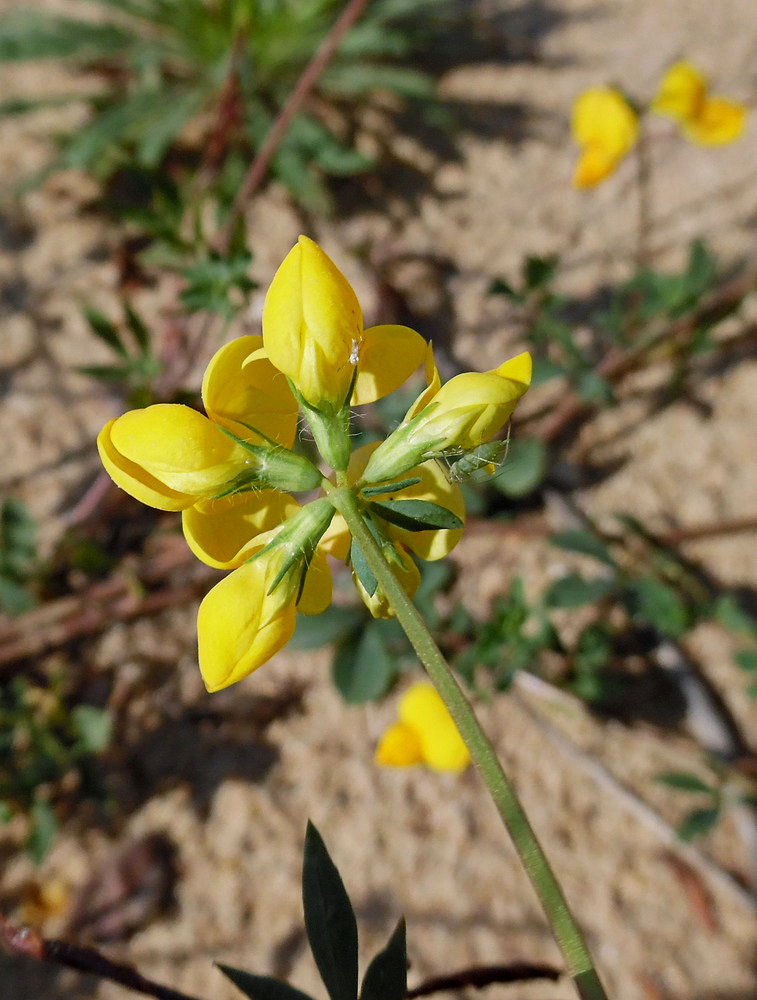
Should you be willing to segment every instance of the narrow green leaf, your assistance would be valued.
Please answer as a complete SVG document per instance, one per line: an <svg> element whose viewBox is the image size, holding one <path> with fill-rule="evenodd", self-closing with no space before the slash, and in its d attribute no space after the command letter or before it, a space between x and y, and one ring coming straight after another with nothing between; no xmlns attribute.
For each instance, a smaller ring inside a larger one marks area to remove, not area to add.
<svg viewBox="0 0 757 1000"><path fill-rule="evenodd" d="M313 1000L310 996L285 982L268 976L259 975L227 965L220 963L216 963L217 968L250 1000Z"/></svg>
<svg viewBox="0 0 757 1000"><path fill-rule="evenodd" d="M712 807L693 810L683 819L677 830L679 838L683 841L688 842L709 833L717 823L720 815L719 808Z"/></svg>
<svg viewBox="0 0 757 1000"><path fill-rule="evenodd" d="M306 834L303 870L303 900L306 931L314 958L331 1000L356 1000L358 981L358 947L357 926L353 909L339 872L330 857L323 841L315 826L309 820Z"/></svg>
<svg viewBox="0 0 757 1000"><path fill-rule="evenodd" d="M367 498L376 495L398 492L406 488L419 484L421 480L418 476L391 483L368 486L364 487L361 491L363 497Z"/></svg>
<svg viewBox="0 0 757 1000"><path fill-rule="evenodd" d="M84 316L92 332L103 342L124 359L128 359L128 352L115 325L99 310L93 307L85 307Z"/></svg>
<svg viewBox="0 0 757 1000"><path fill-rule="evenodd" d="M378 582L370 566L366 560L362 550L358 542L353 538L352 540L350 554L350 563L363 588L369 596L373 596L378 586Z"/></svg>
<svg viewBox="0 0 757 1000"><path fill-rule="evenodd" d="M523 297L510 283L503 279L497 278L491 282L487 290L487 294L503 296L511 299L515 301L522 301Z"/></svg>
<svg viewBox="0 0 757 1000"><path fill-rule="evenodd" d="M41 864L50 849L57 830L57 820L52 807L48 802L37 799L33 804L30 815L31 827L26 843L26 851L35 865Z"/></svg>
<svg viewBox="0 0 757 1000"><path fill-rule="evenodd" d="M150 333L146 325L127 300L124 300L123 305L126 322L142 354L150 354Z"/></svg>
<svg viewBox="0 0 757 1000"><path fill-rule="evenodd" d="M549 539L550 544L562 549L591 556L600 562L611 568L615 568L616 564L606 544L593 531L582 529L570 529L552 534Z"/></svg>
<svg viewBox="0 0 757 1000"><path fill-rule="evenodd" d="M717 795L717 790L712 786L695 775L689 772L677 771L666 772L655 775L654 781L672 788L679 790L710 795Z"/></svg>
<svg viewBox="0 0 757 1000"><path fill-rule="evenodd" d="M404 918L401 918L385 949L377 954L368 967L363 980L360 996L360 1000L404 1000L407 992L407 964L406 931Z"/></svg>
<svg viewBox="0 0 757 1000"><path fill-rule="evenodd" d="M452 512L445 508L429 501L419 500L395 500L391 501L372 502L369 506L371 512L400 528L412 531L422 531L432 529L448 529L455 530L463 528L463 521Z"/></svg>
<svg viewBox="0 0 757 1000"><path fill-rule="evenodd" d="M333 660L332 673L333 682L345 701L350 704L359 704L378 699L388 691L398 674L398 661L385 643L386 622L370 619L363 629L340 645Z"/></svg>

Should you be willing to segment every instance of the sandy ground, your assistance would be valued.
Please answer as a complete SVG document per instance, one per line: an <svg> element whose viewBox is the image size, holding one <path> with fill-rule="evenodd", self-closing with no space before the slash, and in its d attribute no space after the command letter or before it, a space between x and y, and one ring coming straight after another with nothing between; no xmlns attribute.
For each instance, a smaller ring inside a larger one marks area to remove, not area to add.
<svg viewBox="0 0 757 1000"><path fill-rule="evenodd" d="M342 705L329 680L329 654L284 654L230 693L210 697L203 691L195 661L194 606L114 628L73 650L95 678L138 692L125 721L133 767L124 795L129 804L114 834L72 819L38 874L18 852L19 826L0 831L3 898L13 904L31 879L79 888L115 846L143 833L164 833L175 844L180 874L175 908L111 950L149 975L200 997L238 996L211 963L218 960L281 976L320 996L323 992L303 943L299 879L302 839L308 816L320 827L357 905L363 963L384 942L401 912L407 916L412 981L468 965L527 960L561 963L535 898L477 777L378 771L371 762L374 742L394 713L393 702L356 709ZM396 153L426 176L412 189L402 170L376 177L366 201L313 231L373 307L364 251L377 263L418 256L392 273L431 336L448 336L458 357L473 369L489 368L516 347L504 303L484 293L493 276L514 277L524 253L560 253L563 288L582 293L629 274L636 247L637 213L631 162L591 194L570 190L569 106L581 88L611 80L648 99L667 63L686 54L712 76L719 92L754 101L757 10L751 0L523 3L492 2L474 5L479 16L494 16L504 55L465 59L441 79L441 94L467 110L454 161L423 136L399 143ZM674 824L683 803L650 781L655 772L696 767L699 751L686 735L593 720L576 704L520 691L481 707L481 713L587 933L611 995L626 1000L745 1000L755 994L755 911L735 885L706 872L698 878L710 900L709 919L694 905L660 831L619 790L601 782L591 762L598 762ZM71 507L98 472L94 435L120 404L73 370L99 352L80 317L82 300L115 309L114 233L82 207L90 188L77 177L59 177L0 217L3 489L25 501L42 523L42 544L49 552ZM661 528L754 514L757 495L753 428L757 365L748 358L700 383L709 414L683 400L650 417L633 397L591 426L598 457L624 459L617 473L578 497L587 511L601 519L622 508ZM704 150L685 145L661 119L651 126L652 219L649 243L656 264L680 266L689 238L703 233L727 262L754 256L757 128L729 149ZM534 588L563 571L562 557L544 544L476 534L456 550L467 602L477 608L504 590L517 572ZM280 190L271 189L250 207L254 275L265 285L302 225ZM122 998L122 989L1 957L0 998ZM26 122L0 122L0 175L8 185L44 162L57 114ZM745 731L754 737L755 714L721 633L700 628L692 645ZM754 538L739 536L699 543L686 551L729 586L755 587ZM722 867L746 874L750 859L729 820L697 849ZM62 74L2 68L0 86L10 94L71 84ZM489 987L486 997L571 997L571 985ZM271 721L258 722L263 699L291 692L291 705ZM170 304L169 289L158 287L139 300L157 316ZM239 720L233 726L196 715L229 711ZM261 306L257 296L247 323L253 329ZM554 741L567 733L573 752Z"/></svg>

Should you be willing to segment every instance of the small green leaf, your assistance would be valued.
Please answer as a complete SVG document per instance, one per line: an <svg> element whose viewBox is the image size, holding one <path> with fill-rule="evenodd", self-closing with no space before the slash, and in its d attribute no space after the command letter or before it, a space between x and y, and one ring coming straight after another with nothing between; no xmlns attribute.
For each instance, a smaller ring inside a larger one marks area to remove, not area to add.
<svg viewBox="0 0 757 1000"><path fill-rule="evenodd" d="M675 789L695 793L700 793L710 795L717 795L717 790L697 776L689 772L677 771L666 772L655 775L654 781Z"/></svg>
<svg viewBox="0 0 757 1000"><path fill-rule="evenodd" d="M523 280L526 289L531 292L541 289L554 278L558 263L558 257L553 255L545 257L528 255L525 259L523 266Z"/></svg>
<svg viewBox="0 0 757 1000"><path fill-rule="evenodd" d="M397 926L384 950L377 954L368 967L361 986L360 1000L405 1000L407 989L407 958L405 921L401 918Z"/></svg>
<svg viewBox="0 0 757 1000"><path fill-rule="evenodd" d="M38 799L33 802L30 815L31 827L27 838L25 847L27 853L35 865L41 864L49 851L57 830L57 820L52 807L48 802Z"/></svg>
<svg viewBox="0 0 757 1000"><path fill-rule="evenodd" d="M341 645L335 654L332 670L333 682L346 702L350 704L358 704L378 699L387 692L399 672L397 659L388 648L384 639L385 623L371 618L364 628Z"/></svg>
<svg viewBox="0 0 757 1000"><path fill-rule="evenodd" d="M757 673L757 650L748 649L737 651L734 655L734 659L738 666L743 670L750 673Z"/></svg>
<svg viewBox="0 0 757 1000"><path fill-rule="evenodd" d="M284 982L268 976L259 975L227 965L220 963L216 963L217 967L244 995L252 1000L313 1000L309 995Z"/></svg>
<svg viewBox="0 0 757 1000"><path fill-rule="evenodd" d="M323 613L316 615L298 615L294 636L288 645L289 649L304 650L321 648L344 639L366 620L367 609L337 606L332 604Z"/></svg>
<svg viewBox="0 0 757 1000"><path fill-rule="evenodd" d="M133 335L134 339L142 354L150 354L150 333L147 327L141 318L132 307L129 302L125 300L123 304L125 318L128 327Z"/></svg>
<svg viewBox="0 0 757 1000"><path fill-rule="evenodd" d="M602 599L613 589L613 583L611 579L601 577L586 579L578 574L572 573L554 582L549 588L545 596L545 602L549 608L575 608Z"/></svg>
<svg viewBox="0 0 757 1000"><path fill-rule="evenodd" d="M734 631L757 637L757 619L745 609L741 605L732 595L721 595L715 602L712 613L715 620L725 627Z"/></svg>
<svg viewBox="0 0 757 1000"><path fill-rule="evenodd" d="M391 501L373 502L368 506L371 512L400 528L417 532L431 529L458 530L463 527L464 522L450 510L432 502L423 500L393 500Z"/></svg>
<svg viewBox="0 0 757 1000"><path fill-rule="evenodd" d="M357 926L353 909L340 875L329 855L322 838L313 824L308 821L303 866L303 900L306 930L313 956L331 1000L356 1000L358 981L358 947Z"/></svg>
<svg viewBox="0 0 757 1000"><path fill-rule="evenodd" d="M91 705L77 705L71 712L72 721L83 749L90 753L98 753L105 749L110 741L112 730L112 719L107 711Z"/></svg>
<svg viewBox="0 0 757 1000"><path fill-rule="evenodd" d="M627 601L631 613L636 620L650 624L665 636L677 638L684 634L691 625L691 617L683 600L672 587L649 574L632 583L628 588Z"/></svg>
<svg viewBox="0 0 757 1000"><path fill-rule="evenodd" d="M721 811L716 807L710 807L693 810L683 819L677 830L679 838L684 842L688 842L705 835L711 831L717 823Z"/></svg>
<svg viewBox="0 0 757 1000"><path fill-rule="evenodd" d="M378 586L378 582L371 568L365 558L362 549L357 541L353 537L350 552L350 561L352 568L366 593L370 596L374 595Z"/></svg>
<svg viewBox="0 0 757 1000"><path fill-rule="evenodd" d="M615 568L616 564L606 544L593 531L582 529L570 529L552 534L549 539L550 544L562 549L590 556L611 568Z"/></svg>
<svg viewBox="0 0 757 1000"><path fill-rule="evenodd" d="M523 297L510 283L503 279L497 278L492 281L487 290L487 294L492 295L497 295L506 297L516 301L522 301Z"/></svg>
<svg viewBox="0 0 757 1000"><path fill-rule="evenodd" d="M541 441L535 438L516 438L509 445L505 462L502 467L491 480L491 484L502 494L513 499L524 497L534 492L543 482L547 474L549 457L547 446Z"/></svg>

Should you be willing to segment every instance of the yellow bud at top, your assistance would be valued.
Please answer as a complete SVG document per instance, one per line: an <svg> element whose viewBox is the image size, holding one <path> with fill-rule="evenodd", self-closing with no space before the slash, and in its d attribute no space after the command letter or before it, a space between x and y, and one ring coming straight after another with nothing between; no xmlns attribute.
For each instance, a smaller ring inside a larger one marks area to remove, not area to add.
<svg viewBox="0 0 757 1000"><path fill-rule="evenodd" d="M337 410L346 402L359 354L363 333L362 311L354 291L342 273L320 247L306 236L300 236L296 244L279 267L269 288L263 311L263 334L265 349L272 364L290 378L302 397L315 408Z"/></svg>

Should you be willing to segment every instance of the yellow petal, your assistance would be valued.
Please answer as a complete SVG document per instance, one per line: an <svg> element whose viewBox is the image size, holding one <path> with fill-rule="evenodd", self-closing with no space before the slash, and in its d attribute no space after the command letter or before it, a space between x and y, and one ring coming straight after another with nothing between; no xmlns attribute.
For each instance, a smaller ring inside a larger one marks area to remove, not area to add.
<svg viewBox="0 0 757 1000"><path fill-rule="evenodd" d="M300 236L298 242L279 267L268 291L263 312L263 334L265 347L274 366L290 377L300 393L314 407L340 408L346 400L363 335L362 313L356 295L344 276L319 246L305 236Z"/></svg>
<svg viewBox="0 0 757 1000"><path fill-rule="evenodd" d="M261 336L248 335L236 338L218 350L209 363L204 376L202 388L203 402L209 418L246 440L259 441L247 428L252 426L285 447L290 447L294 440L298 416L298 406L284 374L276 369L261 349L263 341Z"/></svg>
<svg viewBox="0 0 757 1000"><path fill-rule="evenodd" d="M311 563L308 568L297 609L300 613L312 615L321 613L330 605L332 597L332 578L325 551L319 546Z"/></svg>
<svg viewBox="0 0 757 1000"><path fill-rule="evenodd" d="M579 96L574 104L571 123L574 139L580 147L596 146L604 149L608 157L618 160L632 148L638 137L638 116L623 95L616 89L609 87L590 88Z"/></svg>
<svg viewBox="0 0 757 1000"><path fill-rule="evenodd" d="M183 512L182 525L186 541L197 558L215 568L232 569L242 565L261 544L259 536L291 517L300 509L299 504L285 493L270 491L247 492L217 499L202 500Z"/></svg>
<svg viewBox="0 0 757 1000"><path fill-rule="evenodd" d="M416 399L408 410L404 418L404 422L409 420L424 409L436 394L441 386L441 378L437 367L435 361L432 344L428 343L426 348L425 363L425 372L427 387Z"/></svg>
<svg viewBox="0 0 757 1000"><path fill-rule="evenodd" d="M172 491L192 495L196 498L212 496L249 464L249 454L206 417L186 406L175 404L157 404L146 408L128 412L114 421L109 430L112 447L128 461L140 467L157 481Z"/></svg>
<svg viewBox="0 0 757 1000"><path fill-rule="evenodd" d="M392 725L384 732L375 751L374 760L378 765L386 767L409 767L423 762L420 739L413 728L401 722L397 722Z"/></svg>
<svg viewBox="0 0 757 1000"><path fill-rule="evenodd" d="M236 683L267 661L287 643L294 632L296 616L295 607L296 592L286 577L271 595L267 593L279 569L280 559L274 550L235 570L213 588L202 601L198 613L198 640L200 669L207 689L212 692Z"/></svg>
<svg viewBox="0 0 757 1000"><path fill-rule="evenodd" d="M746 106L724 98L712 97L705 100L698 116L683 122L682 128L686 137L697 144L709 146L726 144L735 140L741 136L745 128L746 120Z"/></svg>
<svg viewBox="0 0 757 1000"><path fill-rule="evenodd" d="M174 511L182 510L192 505L196 500L196 496L171 489L157 479L136 463L124 457L114 446L111 435L116 418L107 423L98 436L97 445L100 457L106 472L116 484L142 503L161 510Z"/></svg>
<svg viewBox="0 0 757 1000"><path fill-rule="evenodd" d="M622 158L615 155L603 146L596 144L585 146L576 165L572 180L573 186L579 189L584 189L595 186L615 171Z"/></svg>
<svg viewBox="0 0 757 1000"><path fill-rule="evenodd" d="M421 754L423 761L434 770L460 772L470 764L470 755L441 697L431 684L417 683L410 687L401 698L399 705L399 720L414 730L421 744Z"/></svg>
<svg viewBox="0 0 757 1000"><path fill-rule="evenodd" d="M533 363L532 358L529 352L523 352L505 361L496 368L491 370L491 373L516 382L521 384L526 388L530 386L533 372Z"/></svg>
<svg viewBox="0 0 757 1000"><path fill-rule="evenodd" d="M670 66L663 77L658 91L651 105L651 110L680 122L689 120L699 115L707 94L707 80L690 62L681 61Z"/></svg>
<svg viewBox="0 0 757 1000"><path fill-rule="evenodd" d="M351 535L342 515L336 513L333 518L328 528L322 537L319 547L329 555L342 561L346 561L349 555L351 543Z"/></svg>
<svg viewBox="0 0 757 1000"><path fill-rule="evenodd" d="M352 398L352 405L362 405L383 398L403 384L422 363L426 353L427 343L420 335L408 327L397 325L381 325L369 328L364 331L362 344L359 349L358 362L358 374Z"/></svg>

